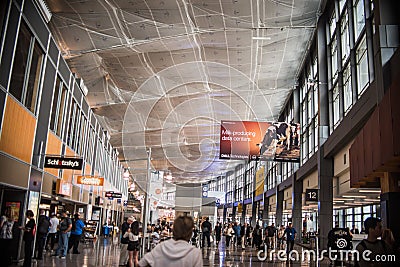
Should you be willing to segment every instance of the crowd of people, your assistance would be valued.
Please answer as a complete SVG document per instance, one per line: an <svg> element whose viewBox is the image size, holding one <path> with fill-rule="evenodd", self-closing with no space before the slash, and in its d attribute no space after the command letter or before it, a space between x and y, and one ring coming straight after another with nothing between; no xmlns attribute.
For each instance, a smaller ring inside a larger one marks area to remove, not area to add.
<svg viewBox="0 0 400 267"><path fill-rule="evenodd" d="M4 215L0 218L0 251L4 252L2 259L5 259L4 266L9 266L11 262L10 244L16 234L16 229L23 231L24 251L24 261L23 266L30 267L32 263L32 259L38 260L42 260L44 251L54 252L51 256L57 256L61 259L65 259L68 252L72 249L72 254L79 254L78 248L81 235L85 226L84 222L80 218L80 213L75 213L72 219L67 211L62 211L57 218L57 214L53 213L50 218L45 215L45 211L41 209L36 223L33 210L27 210L25 214L26 218L26 223L22 226L17 226L14 219L11 215L10 211L6 210ZM56 241L58 243L56 251L54 248ZM33 243L36 237L36 244Z"/></svg>
<svg viewBox="0 0 400 267"><path fill-rule="evenodd" d="M206 247L213 247L219 249L219 244L224 238L226 249L232 247L245 249L252 248L259 250L265 250L269 249L284 250L289 254L293 249L297 234L296 230L290 222L286 227L282 225L277 228L274 223L263 228L258 224L253 227L247 223L241 224L237 222L231 222L223 224L216 222L214 228L208 217L195 225L193 218L185 215L177 217L173 223L160 220L155 224L149 224L143 237L141 225L134 217L128 217L121 227L120 252L119 265L128 267L149 266L202 266L202 254L200 248ZM14 219L10 215L7 210L0 220L0 247L4 266L9 266L11 256L7 254L15 229L23 230L24 252L24 261L23 266L31 266L33 259L42 260L44 250L53 252L52 256L57 256L64 260L72 248L72 254L79 254L79 245L85 225L77 212L72 219L66 211L61 212L58 217L53 213L49 219L42 210L35 223L33 211L29 210L25 212L26 222L23 226L17 226ZM394 255L399 258L399 249L390 229L384 229L379 218L370 217L364 221L364 227L361 232L367 233L367 238L361 241L355 248L361 254L366 250L372 251L372 256L381 255ZM333 246L336 236L345 237L351 241L353 235L358 233L355 228L341 228L337 224L328 235L329 242L327 246ZM140 252L146 245L142 240L147 239L152 241L152 246L146 249L146 253L142 256ZM355 265L359 266L370 266L364 259L360 259ZM53 249L57 239L57 249ZM36 240L35 247L33 241Z"/></svg>
<svg viewBox="0 0 400 267"><path fill-rule="evenodd" d="M214 234L217 247L222 237L225 237L225 244L227 248L233 245L236 247L240 247L243 249L250 247L260 250L264 249L263 245L269 249L278 249L282 250L287 248L291 251L293 248L294 241L297 233L290 222L285 228L282 224L278 229L273 223L263 229L258 223L253 227L247 223L241 224L237 222L230 222L223 225L219 222L217 222L214 228L213 234ZM201 222L202 238L201 247L207 246L210 247L210 230L211 224L208 223L208 217L202 224Z"/></svg>

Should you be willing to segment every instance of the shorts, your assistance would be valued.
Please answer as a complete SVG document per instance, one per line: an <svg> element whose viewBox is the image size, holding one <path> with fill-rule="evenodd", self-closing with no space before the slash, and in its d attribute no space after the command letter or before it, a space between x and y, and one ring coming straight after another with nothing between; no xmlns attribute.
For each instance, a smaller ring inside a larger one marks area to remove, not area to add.
<svg viewBox="0 0 400 267"><path fill-rule="evenodd" d="M139 251L139 241L129 241L127 249L129 251Z"/></svg>

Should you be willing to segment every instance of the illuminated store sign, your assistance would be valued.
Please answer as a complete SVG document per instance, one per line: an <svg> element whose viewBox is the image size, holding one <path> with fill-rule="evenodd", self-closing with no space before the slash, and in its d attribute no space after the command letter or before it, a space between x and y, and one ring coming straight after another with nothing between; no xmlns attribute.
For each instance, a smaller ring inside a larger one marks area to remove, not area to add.
<svg viewBox="0 0 400 267"><path fill-rule="evenodd" d="M45 162L44 167L47 168L65 169L82 170L83 163L83 159L79 158L69 158L57 157L53 157L45 156Z"/></svg>
<svg viewBox="0 0 400 267"><path fill-rule="evenodd" d="M85 176L77 176L77 184L88 185L99 186L103 186L104 182L104 178L100 177L93 176L87 175Z"/></svg>

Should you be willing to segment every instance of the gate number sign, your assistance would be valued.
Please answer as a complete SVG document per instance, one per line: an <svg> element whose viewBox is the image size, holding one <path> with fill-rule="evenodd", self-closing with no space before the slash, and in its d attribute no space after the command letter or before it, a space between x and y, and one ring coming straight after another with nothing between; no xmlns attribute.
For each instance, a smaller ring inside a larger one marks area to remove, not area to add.
<svg viewBox="0 0 400 267"><path fill-rule="evenodd" d="M309 201L313 201L318 202L318 189L306 189L306 199L304 200Z"/></svg>

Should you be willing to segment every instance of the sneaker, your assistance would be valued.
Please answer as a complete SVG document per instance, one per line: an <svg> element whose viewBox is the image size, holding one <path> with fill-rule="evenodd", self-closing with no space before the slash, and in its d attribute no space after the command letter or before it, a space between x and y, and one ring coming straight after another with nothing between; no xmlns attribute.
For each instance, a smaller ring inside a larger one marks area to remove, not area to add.
<svg viewBox="0 0 400 267"><path fill-rule="evenodd" d="M52 254L51 256L53 257L57 257L59 255L57 254Z"/></svg>
<svg viewBox="0 0 400 267"><path fill-rule="evenodd" d="M66 259L66 257L64 256L60 256L60 259Z"/></svg>

